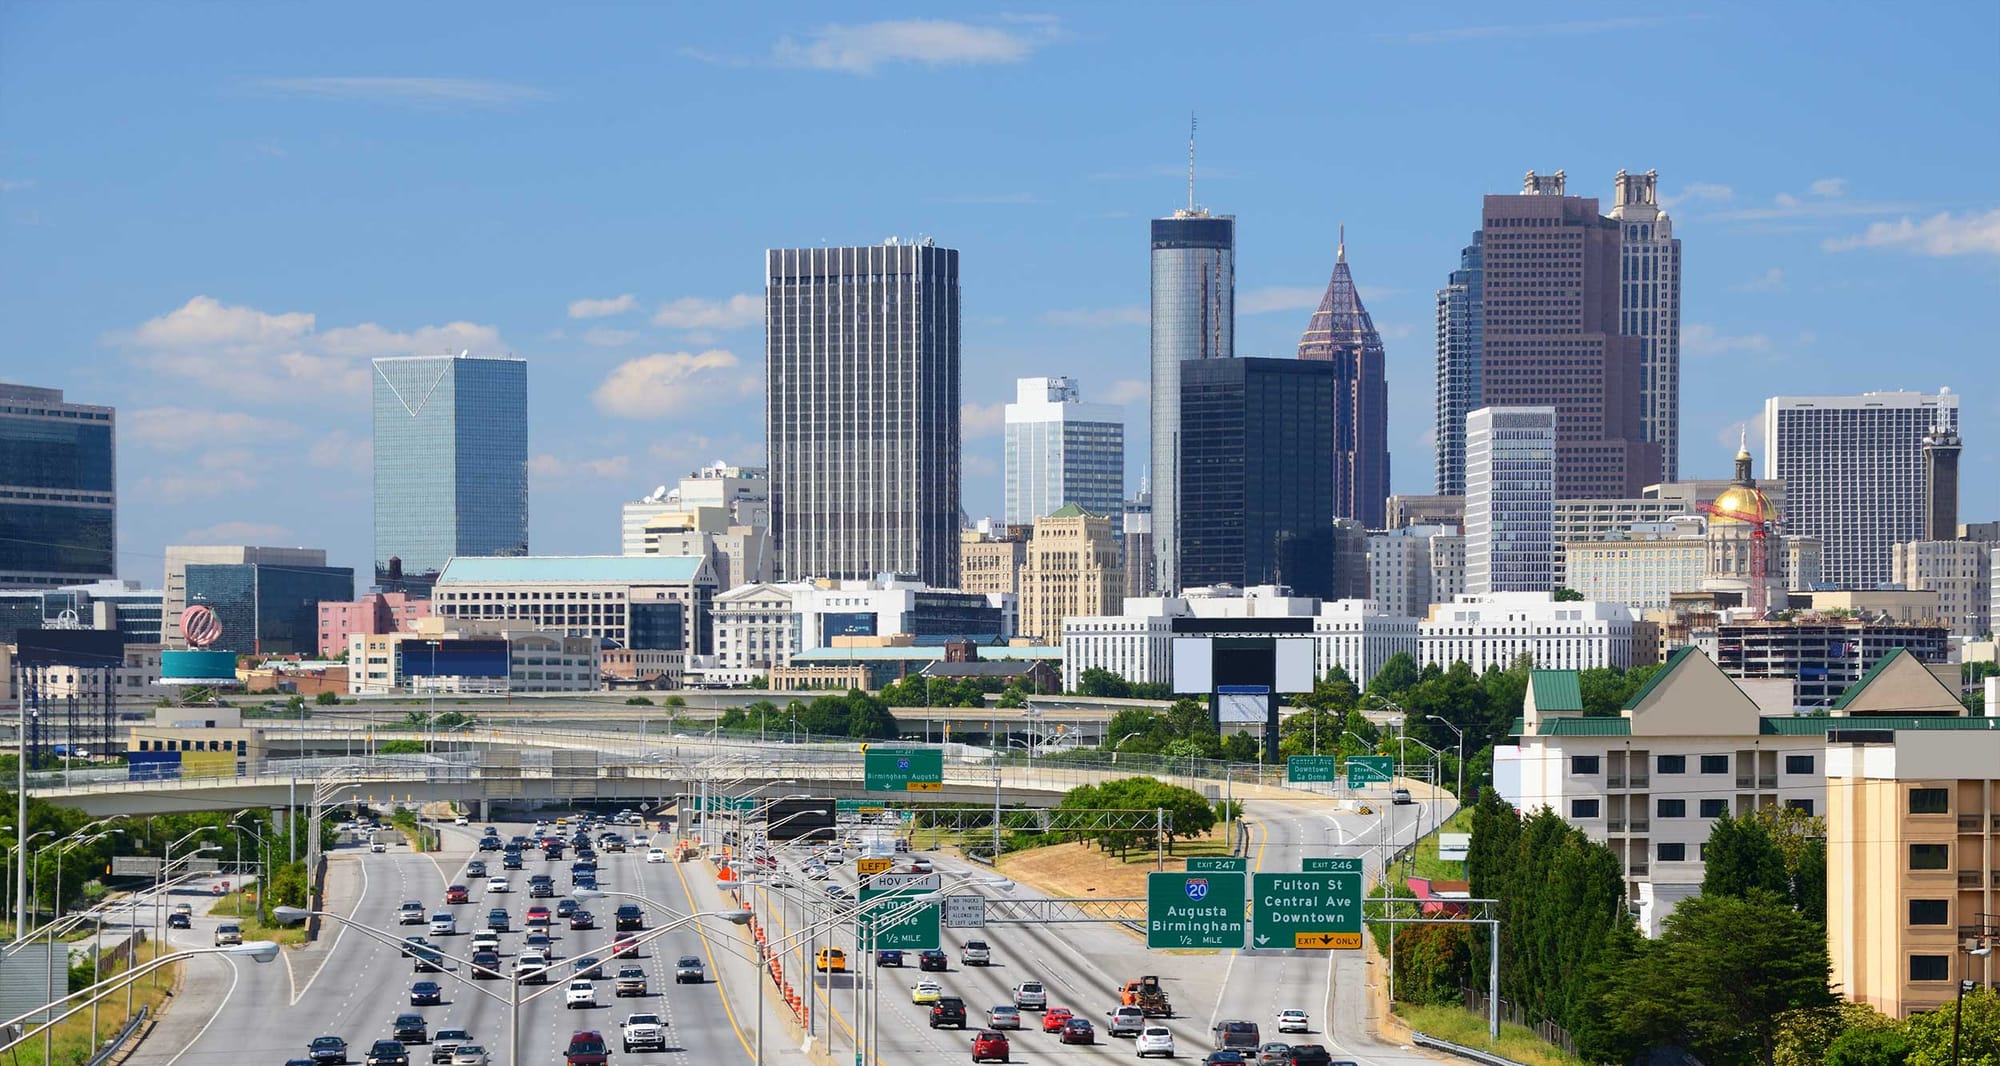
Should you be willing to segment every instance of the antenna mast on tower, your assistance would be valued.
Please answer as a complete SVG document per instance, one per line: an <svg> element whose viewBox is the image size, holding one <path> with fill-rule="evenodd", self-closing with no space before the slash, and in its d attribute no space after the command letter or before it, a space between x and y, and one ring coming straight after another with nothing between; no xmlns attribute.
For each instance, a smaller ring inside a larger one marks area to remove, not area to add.
<svg viewBox="0 0 2000 1066"><path fill-rule="evenodd" d="M1187 210L1190 215L1196 212L1195 188L1195 137L1197 126L1196 114L1191 111L1190 116L1190 132L1188 154L1188 197Z"/></svg>

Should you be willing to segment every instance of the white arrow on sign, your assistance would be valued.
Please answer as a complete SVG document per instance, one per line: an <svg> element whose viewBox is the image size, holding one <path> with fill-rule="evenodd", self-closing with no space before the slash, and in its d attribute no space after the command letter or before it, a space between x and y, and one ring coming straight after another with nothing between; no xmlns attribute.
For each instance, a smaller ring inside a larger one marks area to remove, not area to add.
<svg viewBox="0 0 2000 1066"><path fill-rule="evenodd" d="M1256 943L1261 947L1268 943L1268 937L1264 935L1258 935L1256 938Z"/></svg>

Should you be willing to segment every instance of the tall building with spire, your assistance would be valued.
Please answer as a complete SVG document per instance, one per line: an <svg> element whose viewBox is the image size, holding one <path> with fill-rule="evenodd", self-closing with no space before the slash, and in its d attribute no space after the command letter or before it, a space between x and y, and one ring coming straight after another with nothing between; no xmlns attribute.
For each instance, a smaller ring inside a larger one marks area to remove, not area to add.
<svg viewBox="0 0 2000 1066"><path fill-rule="evenodd" d="M1681 254L1680 241L1674 237L1671 217L1657 204L1657 171L1636 175L1620 170L1615 177L1615 203L1609 216L1620 224L1620 334L1637 339L1640 349L1640 432L1643 439L1660 446L1663 482L1678 482Z"/></svg>
<svg viewBox="0 0 2000 1066"><path fill-rule="evenodd" d="M1151 297L1150 464L1157 477L1153 486L1154 580L1158 589L1170 593L1180 588L1181 367L1185 362L1234 358L1234 217L1212 214L1195 200L1193 137L1190 131L1188 205L1170 216L1151 220Z"/></svg>
<svg viewBox="0 0 2000 1066"><path fill-rule="evenodd" d="M1383 528L1390 480L1390 457L1387 441L1388 410L1384 345L1359 296L1346 261L1343 224L1337 249L1336 262L1324 296L1297 346L1299 360L1334 363L1333 460L1335 517L1354 519L1370 530Z"/></svg>
<svg viewBox="0 0 2000 1066"><path fill-rule="evenodd" d="M1474 231L1471 244L1461 250L1460 265L1436 295L1436 345L1435 494L1462 497L1465 492L1465 445L1466 415L1482 406L1483 262L1482 232Z"/></svg>

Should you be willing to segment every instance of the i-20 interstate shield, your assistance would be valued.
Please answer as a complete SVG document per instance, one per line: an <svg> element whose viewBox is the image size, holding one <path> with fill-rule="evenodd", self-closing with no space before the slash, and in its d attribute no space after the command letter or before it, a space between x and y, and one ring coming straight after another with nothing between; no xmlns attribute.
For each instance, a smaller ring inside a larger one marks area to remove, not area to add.
<svg viewBox="0 0 2000 1066"><path fill-rule="evenodd" d="M1184 890L1186 895L1191 901L1199 902L1205 898L1209 890L1209 881L1205 878L1190 878L1185 881Z"/></svg>

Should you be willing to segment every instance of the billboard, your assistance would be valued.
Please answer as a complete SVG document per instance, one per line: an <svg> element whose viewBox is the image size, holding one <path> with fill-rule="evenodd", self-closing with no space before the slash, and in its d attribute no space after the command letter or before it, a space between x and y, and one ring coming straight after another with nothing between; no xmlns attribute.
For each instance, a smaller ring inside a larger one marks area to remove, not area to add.
<svg viewBox="0 0 2000 1066"><path fill-rule="evenodd" d="M782 841L804 838L822 838L831 840L836 838L836 800L829 798L788 798L773 800L766 807L766 837L772 841Z"/></svg>
<svg viewBox="0 0 2000 1066"><path fill-rule="evenodd" d="M845 612L841 613L826 613L821 616L821 645L830 645L835 636L876 636L878 626L877 615L873 612Z"/></svg>
<svg viewBox="0 0 2000 1066"><path fill-rule="evenodd" d="M198 685L233 685L237 683L236 666L236 653L229 651L186 650L161 652L161 684Z"/></svg>
<svg viewBox="0 0 2000 1066"><path fill-rule="evenodd" d="M477 677L504 678L509 676L509 642L503 639L441 639L437 640L406 640L401 642L402 671L405 677Z"/></svg>
<svg viewBox="0 0 2000 1066"><path fill-rule="evenodd" d="M110 630L58 629L21 629L16 636L18 650L14 659L22 666L59 665L81 667L117 667L123 664L125 639L121 633Z"/></svg>
<svg viewBox="0 0 2000 1066"><path fill-rule="evenodd" d="M1255 725L1261 727L1269 717L1271 704L1268 689L1263 686L1222 686L1217 690L1216 717L1218 725L1225 728L1232 725Z"/></svg>

